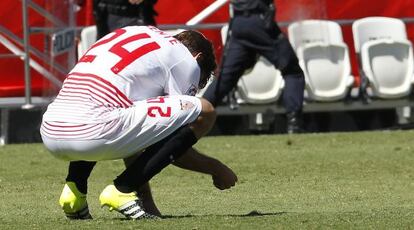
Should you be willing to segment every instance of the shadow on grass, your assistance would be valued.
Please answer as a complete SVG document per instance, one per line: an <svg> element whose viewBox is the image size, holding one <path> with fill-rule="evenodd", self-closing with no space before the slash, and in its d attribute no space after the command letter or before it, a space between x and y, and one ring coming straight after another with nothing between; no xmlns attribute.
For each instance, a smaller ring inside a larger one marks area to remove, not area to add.
<svg viewBox="0 0 414 230"><path fill-rule="evenodd" d="M287 214L287 212L282 212L266 213L262 213L254 210L246 214L233 214L215 215L211 215L213 214L207 215L193 215L189 214L185 215L175 215L177 216L170 215L166 215L162 216L162 219L177 219L184 218L203 217L211 216L220 217L248 217L267 216L277 216Z"/></svg>
<svg viewBox="0 0 414 230"><path fill-rule="evenodd" d="M246 214L230 214L216 215L212 214L206 215L194 215L190 214L184 215L164 215L159 219L152 219L153 220L158 221L156 220L169 219L181 219L186 218L205 217L248 217L267 216L277 216L287 214L287 212L282 212L266 213L262 213L255 210L252 211ZM122 221L129 221L132 219L124 218L114 218ZM147 220L151 220L151 219L147 219Z"/></svg>

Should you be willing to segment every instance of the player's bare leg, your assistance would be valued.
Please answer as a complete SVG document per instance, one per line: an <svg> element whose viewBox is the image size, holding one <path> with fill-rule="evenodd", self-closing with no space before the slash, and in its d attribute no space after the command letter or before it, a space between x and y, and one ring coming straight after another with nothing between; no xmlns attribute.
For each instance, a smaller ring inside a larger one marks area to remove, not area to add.
<svg viewBox="0 0 414 230"><path fill-rule="evenodd" d="M216 119L216 113L214 108L212 104L208 101L202 98L200 98L202 109L201 113L198 118L194 122L190 124L190 128L194 133L194 134L198 140L199 139L204 136L210 131L214 124Z"/></svg>

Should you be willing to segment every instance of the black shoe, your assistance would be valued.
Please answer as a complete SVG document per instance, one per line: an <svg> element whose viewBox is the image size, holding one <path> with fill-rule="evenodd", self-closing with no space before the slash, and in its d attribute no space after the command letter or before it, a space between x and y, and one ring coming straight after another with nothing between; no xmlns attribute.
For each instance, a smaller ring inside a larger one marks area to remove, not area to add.
<svg viewBox="0 0 414 230"><path fill-rule="evenodd" d="M302 116L300 112L290 112L286 114L287 120L287 133L290 134L303 133L302 122Z"/></svg>

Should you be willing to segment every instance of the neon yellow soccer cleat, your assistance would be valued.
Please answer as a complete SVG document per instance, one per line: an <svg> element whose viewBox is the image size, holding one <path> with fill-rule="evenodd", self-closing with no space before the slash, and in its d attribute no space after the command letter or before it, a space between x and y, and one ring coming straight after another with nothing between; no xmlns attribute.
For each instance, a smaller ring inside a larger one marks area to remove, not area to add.
<svg viewBox="0 0 414 230"><path fill-rule="evenodd" d="M77 188L74 182L67 182L64 187L59 200L59 203L68 219L92 219L92 215L91 217L88 207L88 205L86 199L86 195L80 192Z"/></svg>
<svg viewBox="0 0 414 230"><path fill-rule="evenodd" d="M102 207L107 206L110 211L115 210L119 212L129 219L157 219L158 217L154 215L148 213L142 208L142 203L137 196L135 192L129 193L123 193L117 190L114 185L109 185L101 192L99 199Z"/></svg>

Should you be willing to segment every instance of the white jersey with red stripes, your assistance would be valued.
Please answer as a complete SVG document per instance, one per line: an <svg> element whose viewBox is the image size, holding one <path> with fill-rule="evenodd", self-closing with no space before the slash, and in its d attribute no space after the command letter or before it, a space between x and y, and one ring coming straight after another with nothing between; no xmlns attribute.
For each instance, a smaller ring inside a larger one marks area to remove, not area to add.
<svg viewBox="0 0 414 230"><path fill-rule="evenodd" d="M149 98L166 95L194 95L197 89L200 75L200 70L195 59L186 47L173 37L154 27L148 26L132 26L119 29L105 36L94 44L79 61L64 81L63 86L56 98L49 106L43 117L41 130L42 136L57 139L76 139L83 140L103 138L112 128L119 124L120 120L135 103Z"/></svg>

